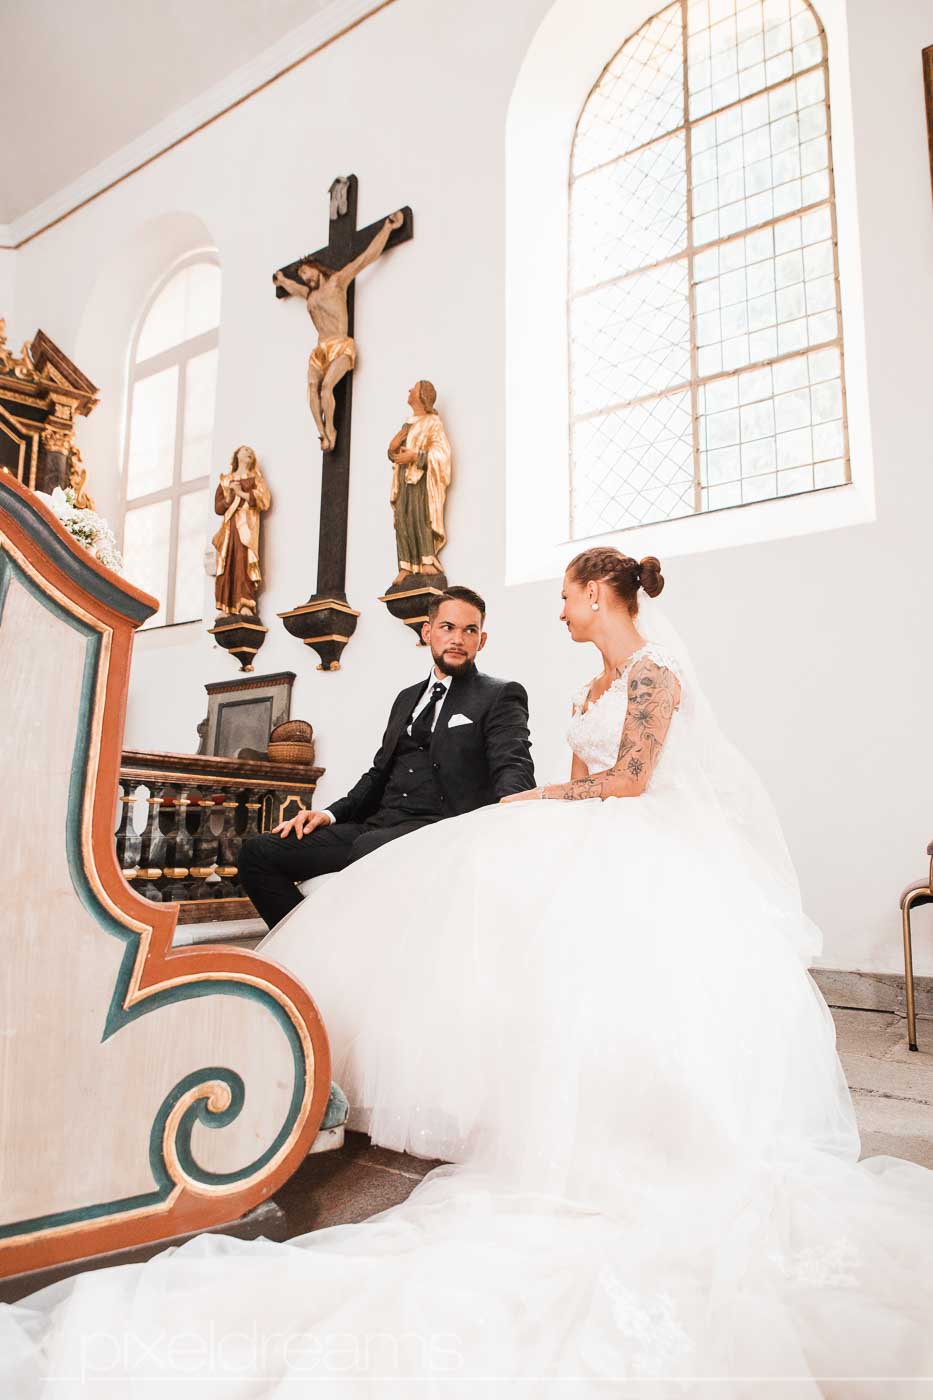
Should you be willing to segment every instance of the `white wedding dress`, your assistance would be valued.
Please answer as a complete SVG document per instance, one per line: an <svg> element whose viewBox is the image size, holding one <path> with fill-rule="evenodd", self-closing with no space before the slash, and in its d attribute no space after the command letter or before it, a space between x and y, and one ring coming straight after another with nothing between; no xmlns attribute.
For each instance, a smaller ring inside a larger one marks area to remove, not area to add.
<svg viewBox="0 0 933 1400"><path fill-rule="evenodd" d="M774 814L755 777L719 732L683 655L652 642L642 652L679 675L683 695L647 793L637 799L511 803L433 825L385 847L321 885L267 940L263 951L299 975L318 1002L333 1045L335 1075L378 1143L459 1163L433 1171L405 1204L362 1224L327 1229L283 1245L206 1236L143 1265L93 1272L0 1311L0 1392L5 1397L236 1397L629 1397L827 1397L856 1400L933 1395L933 1173L887 1157L857 1164L858 1138L827 1009L805 969L820 936L802 913L795 879ZM588 709L577 696L569 741L591 772L614 763L627 703L625 675ZM166 1340L182 1334L190 1343L187 1370Z"/></svg>

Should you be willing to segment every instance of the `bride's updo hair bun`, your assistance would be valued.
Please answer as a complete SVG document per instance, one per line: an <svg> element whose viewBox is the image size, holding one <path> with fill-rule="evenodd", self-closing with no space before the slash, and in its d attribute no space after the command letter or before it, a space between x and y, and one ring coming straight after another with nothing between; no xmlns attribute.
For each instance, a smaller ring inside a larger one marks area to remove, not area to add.
<svg viewBox="0 0 933 1400"><path fill-rule="evenodd" d="M650 555L639 562L610 547L594 547L579 554L569 564L567 572L575 582L582 585L592 581L606 583L621 602L625 604L633 617L638 611L638 591L641 586L649 596L655 597L662 591L664 584L660 562Z"/></svg>
<svg viewBox="0 0 933 1400"><path fill-rule="evenodd" d="M647 556L640 561L639 568L641 585L647 595L652 598L658 596L664 587L664 579L662 574L660 561L655 556Z"/></svg>

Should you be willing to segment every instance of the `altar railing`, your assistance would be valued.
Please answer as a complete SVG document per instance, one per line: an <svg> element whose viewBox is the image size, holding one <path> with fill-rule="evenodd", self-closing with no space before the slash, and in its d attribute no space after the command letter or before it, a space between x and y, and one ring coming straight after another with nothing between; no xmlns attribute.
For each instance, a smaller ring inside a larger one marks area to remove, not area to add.
<svg viewBox="0 0 933 1400"><path fill-rule="evenodd" d="M256 917L237 880L241 842L310 807L317 782L325 770L308 765L287 765L270 761L128 750L122 753L116 832L117 855L125 878L147 900L180 903L179 924Z"/></svg>

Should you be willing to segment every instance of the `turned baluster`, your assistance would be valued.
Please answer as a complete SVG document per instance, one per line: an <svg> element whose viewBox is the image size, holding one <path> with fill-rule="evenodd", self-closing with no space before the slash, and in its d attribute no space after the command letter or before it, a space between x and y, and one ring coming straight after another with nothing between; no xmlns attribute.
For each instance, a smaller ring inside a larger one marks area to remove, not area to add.
<svg viewBox="0 0 933 1400"><path fill-rule="evenodd" d="M215 887L219 880L217 870L219 855L217 832L212 819L218 804L215 800L215 795L208 787L191 789L190 800L192 808L198 811L198 825L193 837L193 856L190 874L198 883L194 892L194 899L207 899L215 897Z"/></svg>
<svg viewBox="0 0 933 1400"><path fill-rule="evenodd" d="M189 843L185 823L188 803L182 797L184 789L174 785L167 785L163 791L159 824L164 838L164 855L163 876L166 883L163 887L164 898L171 901L181 901L189 897L189 867L184 858Z"/></svg>
<svg viewBox="0 0 933 1400"><path fill-rule="evenodd" d="M169 784L161 783L156 798L157 803L148 860L150 865L160 868L163 874L167 873L165 868L174 866L174 788Z"/></svg>
<svg viewBox="0 0 933 1400"><path fill-rule="evenodd" d="M119 823L115 837L115 843L118 862L128 880L135 880L140 846L140 838L133 822L133 814L139 785L135 783L122 783L119 797L120 809Z"/></svg>
<svg viewBox="0 0 933 1400"><path fill-rule="evenodd" d="M240 842L237 832L237 812L239 804L233 790L226 790L223 802L215 811L222 813L222 824L218 836L218 874L223 879L229 879L236 876Z"/></svg>
<svg viewBox="0 0 933 1400"><path fill-rule="evenodd" d="M164 784L152 777L146 784L149 790L146 825L140 837L139 864L136 887L143 897L158 902L162 902L162 895L155 882L162 877L162 866L156 863L164 843L159 826L159 818L161 807L161 796Z"/></svg>
<svg viewBox="0 0 933 1400"><path fill-rule="evenodd" d="M247 840L259 834L261 830L260 819L261 803L257 794L253 788L241 789L238 815L239 839L241 844Z"/></svg>

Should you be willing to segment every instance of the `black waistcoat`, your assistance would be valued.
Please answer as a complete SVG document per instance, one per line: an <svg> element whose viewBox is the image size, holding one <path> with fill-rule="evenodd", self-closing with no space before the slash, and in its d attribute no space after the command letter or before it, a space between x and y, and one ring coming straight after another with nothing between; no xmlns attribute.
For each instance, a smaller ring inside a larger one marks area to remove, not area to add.
<svg viewBox="0 0 933 1400"><path fill-rule="evenodd" d="M386 826L414 820L438 820L444 813L428 742L420 745L403 728L396 747L391 768L379 810L371 820L375 824Z"/></svg>

